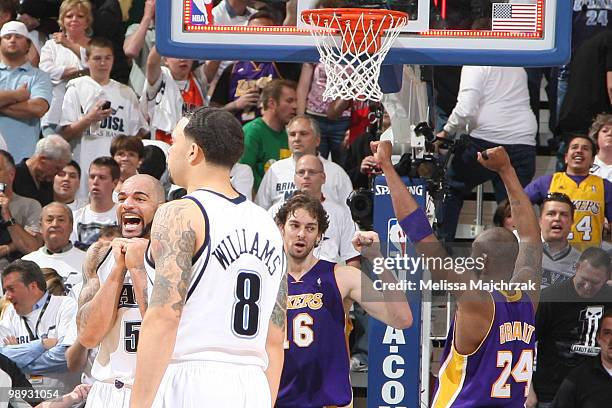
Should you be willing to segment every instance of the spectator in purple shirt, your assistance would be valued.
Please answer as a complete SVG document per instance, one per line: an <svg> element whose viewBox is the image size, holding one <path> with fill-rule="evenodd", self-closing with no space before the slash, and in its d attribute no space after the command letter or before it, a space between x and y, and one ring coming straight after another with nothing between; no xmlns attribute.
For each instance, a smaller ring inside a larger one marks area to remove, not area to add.
<svg viewBox="0 0 612 408"><path fill-rule="evenodd" d="M524 189L533 204L541 204L550 192L559 192L568 195L572 200L576 208L572 230L568 238L571 244L581 247L588 246L601 246L602 237L605 220L612 221L612 184L607 180L588 173L598 150L595 142L585 135L577 135L570 139L569 146L565 156L566 171L538 177Z"/></svg>

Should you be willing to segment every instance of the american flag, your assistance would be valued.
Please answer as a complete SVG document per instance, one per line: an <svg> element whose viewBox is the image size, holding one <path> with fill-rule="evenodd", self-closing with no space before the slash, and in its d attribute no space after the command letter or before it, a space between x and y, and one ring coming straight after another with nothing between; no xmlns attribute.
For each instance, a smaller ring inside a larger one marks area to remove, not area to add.
<svg viewBox="0 0 612 408"><path fill-rule="evenodd" d="M493 3L492 18L492 31L536 32L537 8L537 4L523 4Z"/></svg>

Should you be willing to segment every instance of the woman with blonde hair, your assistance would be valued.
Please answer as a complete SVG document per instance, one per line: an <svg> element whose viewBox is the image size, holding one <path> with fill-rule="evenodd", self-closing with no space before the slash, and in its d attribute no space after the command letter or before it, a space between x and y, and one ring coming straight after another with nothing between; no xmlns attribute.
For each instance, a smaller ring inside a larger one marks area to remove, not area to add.
<svg viewBox="0 0 612 408"><path fill-rule="evenodd" d="M58 22L62 31L53 34L51 39L42 47L39 68L50 75L53 85L53 98L48 111L41 120L44 134L56 133L56 129L61 120L63 99L66 91L66 84L70 79L87 74L86 55L86 48L90 41L93 21L92 6L88 0L66 0L61 3Z"/></svg>

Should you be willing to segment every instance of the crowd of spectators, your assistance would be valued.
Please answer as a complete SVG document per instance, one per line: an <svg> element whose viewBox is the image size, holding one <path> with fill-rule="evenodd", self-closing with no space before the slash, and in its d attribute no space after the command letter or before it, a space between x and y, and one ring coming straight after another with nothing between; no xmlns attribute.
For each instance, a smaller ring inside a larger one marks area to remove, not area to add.
<svg viewBox="0 0 612 408"><path fill-rule="evenodd" d="M76 302L83 284L81 272L87 248L98 240L110 240L119 235L117 213L118 193L125 180L140 173L160 179L169 200L183 196L184 189L171 183L165 160L172 141L172 131L182 116L195 108L210 104L230 111L243 123L245 150L231 173L233 188L273 214L298 189L323 203L331 223L315 254L322 259L359 266L361 260L349 241L358 227L352 220L346 201L355 188L365 187L378 170L367 144L380 133L369 131L370 104L322 100L326 77L323 65L249 61L200 61L160 56L155 46L155 0L73 0L37 1L0 0L0 268L4 298L0 321L0 352L15 363L0 361L3 371L23 371L32 386L61 388L67 402L84 398L87 389L72 389L81 382L79 373L69 369L67 350L87 351L76 342ZM504 146L531 201L540 206L540 226L544 243L542 301L537 317L538 361L528 407L567 406L565 395L588 398L585 387L611 383L612 305L611 278L612 162L612 30L582 26L586 9L574 7L574 40L570 65L545 72L553 87L558 87L553 109L555 139L566 145L563 170L534 179L538 128L529 89L542 74L516 67L436 67L427 83L431 91L432 120L440 139L469 134L469 143L456 152L447 175L449 190L438 211L439 237L453 242L464 198L478 185L492 180L499 207L494 224L513 230L512 216L501 180L478 163L475 154L489 147ZM262 26L295 25L295 1L216 0L212 15L214 24ZM321 1L320 7L338 6L338 1ZM597 1L583 7L600 7Z"/></svg>

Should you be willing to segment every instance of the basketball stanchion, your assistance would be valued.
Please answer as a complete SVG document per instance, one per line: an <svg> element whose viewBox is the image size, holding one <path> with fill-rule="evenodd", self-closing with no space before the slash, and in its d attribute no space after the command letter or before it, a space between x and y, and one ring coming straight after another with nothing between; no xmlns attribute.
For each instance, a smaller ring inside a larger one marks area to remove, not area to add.
<svg viewBox="0 0 612 408"><path fill-rule="evenodd" d="M335 99L369 101L380 101L383 95L378 82L382 64L393 43L408 20L407 13L383 9L333 8L331 9L320 9L304 10L301 14L302 22L315 27L311 31L327 75L326 87L323 95L324 99Z"/></svg>

